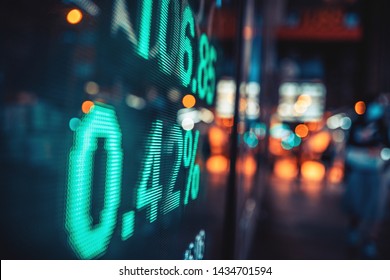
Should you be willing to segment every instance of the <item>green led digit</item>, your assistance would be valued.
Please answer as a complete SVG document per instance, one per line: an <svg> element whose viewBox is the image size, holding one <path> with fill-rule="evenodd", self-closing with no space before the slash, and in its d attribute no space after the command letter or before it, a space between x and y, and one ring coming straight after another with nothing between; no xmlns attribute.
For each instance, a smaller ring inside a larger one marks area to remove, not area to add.
<svg viewBox="0 0 390 280"><path fill-rule="evenodd" d="M182 44L179 51L179 58L180 76L183 86L188 86L190 82L192 74L193 62L193 51L190 39L195 37L195 31L194 18L192 12L189 6L187 6L184 11L183 15L183 19L181 29L181 38L180 42ZM187 25L190 33L190 38L187 35ZM185 59L187 56L187 68L186 70Z"/></svg>
<svg viewBox="0 0 390 280"><path fill-rule="evenodd" d="M162 187L160 184L161 153L162 147L162 132L163 126L162 121L157 121L152 124L151 134L147 142L147 154L145 159L143 162L141 178L137 190L137 195L136 206L138 210L140 209L147 208L147 217L151 223L157 219L158 202L162 197ZM151 187L148 188L149 179L151 179Z"/></svg>
<svg viewBox="0 0 390 280"><path fill-rule="evenodd" d="M197 199L199 193L200 175L200 169L199 165L195 165L193 169L192 180L191 195L191 199L193 200Z"/></svg>
<svg viewBox="0 0 390 280"><path fill-rule="evenodd" d="M198 84L198 91L200 99L204 99L205 98L208 91L208 79L209 81L208 74L209 48L208 37L204 34L202 34L200 38L199 49L199 57L200 61L199 63L197 76Z"/></svg>
<svg viewBox="0 0 390 280"><path fill-rule="evenodd" d="M121 182L122 172L123 154L121 146L121 132L115 112L111 107L104 106L103 104L95 104L85 116L76 131L74 143L70 153L69 162L68 187L66 205L66 217L65 226L69 236L69 243L80 258L90 259L98 256L102 254L106 251L116 225L117 217L117 212L120 202ZM107 153L104 206L100 214L100 223L94 226L91 214L91 200L94 154L97 149L98 138L105 139L104 148Z"/></svg>
<svg viewBox="0 0 390 280"><path fill-rule="evenodd" d="M149 57L150 39L151 35L151 25L153 6L152 8L153 1L151 0L143 0L142 3L141 17L140 30L139 40L138 47L138 51L139 55L146 59L150 58Z"/></svg>
<svg viewBox="0 0 390 280"><path fill-rule="evenodd" d="M128 40L134 44L137 44L137 40L134 33L130 19L126 3L124 0L116 0L113 5L113 19L111 28L111 32L112 34L116 34L117 33L119 29L123 32L124 32L127 37Z"/></svg>
<svg viewBox="0 0 390 280"><path fill-rule="evenodd" d="M159 51L160 58L159 62L160 64L160 68L167 74L171 74L173 69L175 69L175 65L179 44L180 22L178 15L180 14L180 9L178 1L173 1L174 8L173 19L174 23L174 27L173 34L168 37L172 39L172 47L169 53L167 47L167 36L169 13L169 6L172 1L170 0L161 0L160 17L160 24L158 37Z"/></svg>
<svg viewBox="0 0 390 280"><path fill-rule="evenodd" d="M135 215L134 211L129 211L123 215L122 224L122 229L121 236L123 241L127 240L128 239L132 236L134 232L135 222Z"/></svg>
<svg viewBox="0 0 390 280"><path fill-rule="evenodd" d="M173 192L174 187L176 183L182 160L183 156L183 136L180 127L176 124L172 129L169 136L167 145L167 149L168 153L174 153L174 149L175 143L177 148L176 153L176 157L175 161L170 178L168 189L164 205L164 215L180 206L180 191Z"/></svg>
<svg viewBox="0 0 390 280"><path fill-rule="evenodd" d="M213 103L215 91L216 79L215 70L214 65L217 59L217 54L215 48L212 46L211 45L209 49L210 51L209 61L208 68L208 74L209 86L208 88L206 100L207 104L211 105Z"/></svg>

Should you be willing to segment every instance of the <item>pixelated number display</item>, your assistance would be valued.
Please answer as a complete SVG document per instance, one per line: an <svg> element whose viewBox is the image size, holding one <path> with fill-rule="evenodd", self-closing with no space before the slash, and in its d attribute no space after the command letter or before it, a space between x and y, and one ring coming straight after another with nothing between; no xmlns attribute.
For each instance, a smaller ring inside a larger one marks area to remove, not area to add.
<svg viewBox="0 0 390 280"><path fill-rule="evenodd" d="M144 0L140 6L140 10L139 29L137 33L134 29L129 14L126 0L115 0L113 18L111 32L114 37L120 29L126 34L129 41L135 47L137 55L147 60L154 58L158 60L159 69L164 73L168 75L174 75L179 78L181 85L187 88L200 99L205 101L208 105L212 105L214 101L216 80L215 67L217 59L217 53L214 47L210 43L207 35L203 33L197 39L196 32L194 14L190 7L182 0L184 8L179 5L181 1L175 0L162 0L158 1ZM150 42L153 32L157 35L157 42L156 46L151 46ZM156 30L152 30L152 17L159 18ZM168 34L168 28L172 30L172 34ZM197 57L197 64L194 63L194 57Z"/></svg>
<svg viewBox="0 0 390 280"><path fill-rule="evenodd" d="M74 143L70 153L69 162L68 187L66 205L66 228L71 246L79 257L85 259L95 258L105 253L112 237L114 230L117 225L117 214L120 202L123 160L123 153L121 145L122 135L115 111L112 107L98 103L96 103L84 117L75 132ZM121 237L124 242L134 234L135 228L135 214L142 211L146 211L146 219L151 223L156 221L161 211L162 216L167 214L181 205L186 205L192 200L196 200L199 192L200 172L200 166L195 163L199 138L199 131L189 131L183 132L179 125L175 125L168 130L168 136L163 141L163 123L160 119L152 124L147 140L145 152L136 188L136 208L122 215ZM98 139L104 139L104 148L107 153L104 205L101 211L99 223L94 226L91 214L91 207L93 168L94 155L98 146ZM165 186L160 183L161 161L164 146L164 153L175 154L170 174L162 174L169 177L169 181ZM183 192L176 184L181 166L185 168L188 175Z"/></svg>

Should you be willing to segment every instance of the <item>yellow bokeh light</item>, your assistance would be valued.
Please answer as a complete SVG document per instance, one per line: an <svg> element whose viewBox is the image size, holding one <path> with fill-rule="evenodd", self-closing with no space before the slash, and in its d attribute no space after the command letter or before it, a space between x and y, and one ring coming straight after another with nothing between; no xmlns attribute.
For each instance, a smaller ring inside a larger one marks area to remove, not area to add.
<svg viewBox="0 0 390 280"><path fill-rule="evenodd" d="M68 12L66 19L67 19L68 23L73 24L77 24L82 21L83 16L82 12L80 10L76 9L72 9L72 10Z"/></svg>
<svg viewBox="0 0 390 280"><path fill-rule="evenodd" d="M196 100L194 96L190 94L188 94L184 96L182 100L182 103L185 108L191 108L195 106L196 102Z"/></svg>
<svg viewBox="0 0 390 280"><path fill-rule="evenodd" d="M366 104L362 101L358 101L355 105L355 112L359 115L363 115L365 113L366 109Z"/></svg>

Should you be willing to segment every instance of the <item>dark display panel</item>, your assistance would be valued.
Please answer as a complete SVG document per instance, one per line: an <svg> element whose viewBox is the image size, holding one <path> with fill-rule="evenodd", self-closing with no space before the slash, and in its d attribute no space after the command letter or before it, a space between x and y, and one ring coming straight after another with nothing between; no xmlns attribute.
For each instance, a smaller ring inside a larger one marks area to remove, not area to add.
<svg viewBox="0 0 390 280"><path fill-rule="evenodd" d="M33 59L25 72L35 79L30 88L7 91L2 105L1 196L1 259L186 259L221 258L226 184L221 174L210 173L217 163L208 162L213 148L210 142L210 128L216 127L214 106L219 63L224 60L219 41L206 31L212 24L212 13L217 8L215 1L142 0L84 1L53 2L48 11L43 39L39 62ZM12 62L1 64L6 70ZM34 72L34 65L39 65L40 71Z"/></svg>

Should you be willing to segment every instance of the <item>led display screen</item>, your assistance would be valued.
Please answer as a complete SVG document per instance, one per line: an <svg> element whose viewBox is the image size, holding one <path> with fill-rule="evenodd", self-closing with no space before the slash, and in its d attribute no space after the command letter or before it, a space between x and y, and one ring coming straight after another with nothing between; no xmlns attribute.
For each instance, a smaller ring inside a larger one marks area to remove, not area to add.
<svg viewBox="0 0 390 280"><path fill-rule="evenodd" d="M206 28L212 23L212 13L216 8L215 1L143 0L110 0L82 1L58 1L50 10L42 45L44 49L31 65L25 65L27 74L34 78L33 86L10 91L2 105L1 142L1 253L2 259L206 259L221 258L225 201L227 160L221 173L215 170L221 167L220 162L209 161L215 152L210 131L215 130L215 96L219 62L225 60L219 43ZM40 70L35 73L33 65L38 65ZM227 139L224 150L229 148Z"/></svg>

